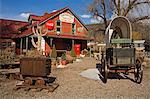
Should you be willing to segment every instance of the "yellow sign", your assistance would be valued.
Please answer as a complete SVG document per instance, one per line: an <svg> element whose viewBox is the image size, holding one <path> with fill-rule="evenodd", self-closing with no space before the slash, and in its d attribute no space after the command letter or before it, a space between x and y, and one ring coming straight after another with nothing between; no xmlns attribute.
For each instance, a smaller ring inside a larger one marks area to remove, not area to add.
<svg viewBox="0 0 150 99"><path fill-rule="evenodd" d="M63 13L59 15L59 17L60 21L68 23L74 23L74 16L70 15L72 14L67 13Z"/></svg>

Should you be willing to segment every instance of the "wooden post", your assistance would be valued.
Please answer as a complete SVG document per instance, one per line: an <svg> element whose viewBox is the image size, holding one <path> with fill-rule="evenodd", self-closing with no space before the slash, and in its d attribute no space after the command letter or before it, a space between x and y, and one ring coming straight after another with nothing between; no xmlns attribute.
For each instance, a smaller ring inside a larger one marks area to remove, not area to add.
<svg viewBox="0 0 150 99"><path fill-rule="evenodd" d="M92 45L90 43L90 57L92 57ZM89 42L91 42L90 40Z"/></svg>
<svg viewBox="0 0 150 99"><path fill-rule="evenodd" d="M26 37L26 51L28 51L28 37Z"/></svg>
<svg viewBox="0 0 150 99"><path fill-rule="evenodd" d="M50 38L50 46L53 46L53 38Z"/></svg>
<svg viewBox="0 0 150 99"><path fill-rule="evenodd" d="M74 40L72 38L72 48L74 45Z"/></svg>
<svg viewBox="0 0 150 99"><path fill-rule="evenodd" d="M20 54L22 54L22 39L21 37L20 46Z"/></svg>

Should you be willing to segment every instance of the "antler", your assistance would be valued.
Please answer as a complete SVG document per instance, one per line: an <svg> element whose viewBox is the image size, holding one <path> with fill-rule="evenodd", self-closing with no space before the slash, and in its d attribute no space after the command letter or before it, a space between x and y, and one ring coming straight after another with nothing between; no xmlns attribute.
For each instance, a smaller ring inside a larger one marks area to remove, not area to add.
<svg viewBox="0 0 150 99"><path fill-rule="evenodd" d="M37 22L37 26L36 29L33 25L32 30L34 34L34 35L38 37L38 44L36 44L33 38L34 37L30 37L33 39L31 39L32 45L36 48L40 50L41 48L41 37L46 35L48 31L49 30L42 31L42 26L39 26Z"/></svg>
<svg viewBox="0 0 150 99"><path fill-rule="evenodd" d="M42 36L44 36L48 33L48 29L47 28L44 32L43 30Z"/></svg>
<svg viewBox="0 0 150 99"><path fill-rule="evenodd" d="M36 49L38 46L35 42L33 38L33 37L31 37L32 39L31 40L32 44Z"/></svg>
<svg viewBox="0 0 150 99"><path fill-rule="evenodd" d="M36 30L34 26L33 25L32 30L35 36L36 35L37 36L38 35L37 32L37 28Z"/></svg>

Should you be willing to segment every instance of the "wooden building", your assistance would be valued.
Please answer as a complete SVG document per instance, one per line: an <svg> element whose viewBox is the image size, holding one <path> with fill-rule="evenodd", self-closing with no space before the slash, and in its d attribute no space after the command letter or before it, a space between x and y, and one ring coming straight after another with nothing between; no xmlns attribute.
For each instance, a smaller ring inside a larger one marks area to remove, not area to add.
<svg viewBox="0 0 150 99"><path fill-rule="evenodd" d="M13 39L16 43L16 49L20 54L24 51L28 51L29 50L34 49L33 42L32 44L32 39L33 37L35 42L37 39L33 32L32 27L41 26L43 30L46 29L45 23L46 25L48 21L51 21L51 24L54 26L49 30L48 30L47 34L42 37L41 48L43 52L47 55L50 54L52 46L55 45L56 47L57 52L59 53L63 52L67 50L71 50L72 46L76 44L79 44L80 46L80 50L86 49L87 47L87 41L91 39L88 37L87 36L88 31L84 24L81 21L70 8L66 7L64 8L51 13L44 13L44 15L40 16L34 15L30 15L28 19L28 22L22 22L20 20L20 24L22 23L23 25L18 25L21 27L17 28L17 33L16 33L12 36L6 37ZM2 22L1 24L3 24ZM3 27L2 28L3 30ZM9 33L9 30L8 31Z"/></svg>

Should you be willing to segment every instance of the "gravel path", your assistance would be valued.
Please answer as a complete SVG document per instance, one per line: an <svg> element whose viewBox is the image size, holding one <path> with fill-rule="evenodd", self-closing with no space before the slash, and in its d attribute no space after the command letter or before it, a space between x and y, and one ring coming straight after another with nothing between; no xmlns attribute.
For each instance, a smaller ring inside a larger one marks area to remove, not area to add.
<svg viewBox="0 0 150 99"><path fill-rule="evenodd" d="M95 68L96 66L97 61L95 59L89 58L85 58L80 62L74 62L73 64L69 64L67 68L61 69L53 69L52 74L52 76L56 76L57 77L57 81L55 82L59 83L60 86L52 93L49 93L45 90L40 91L42 92L35 92L34 90L30 90L29 92L22 90L15 91L11 90L15 87L15 83L18 82L14 80L14 81L7 80L4 82L0 82L0 99L105 99L150 99L150 68L144 68L144 74L143 81L141 84L137 84L128 79L108 79L108 81L105 85L101 80L94 80L82 77L79 74L83 71L91 68Z"/></svg>

